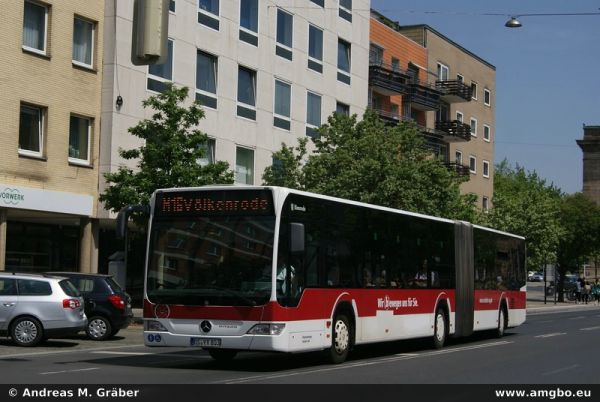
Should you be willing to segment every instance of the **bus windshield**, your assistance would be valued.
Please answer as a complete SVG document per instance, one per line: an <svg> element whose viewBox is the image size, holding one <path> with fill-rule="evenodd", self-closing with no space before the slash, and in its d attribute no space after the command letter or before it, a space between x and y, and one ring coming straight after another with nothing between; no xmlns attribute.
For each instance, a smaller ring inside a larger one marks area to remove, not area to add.
<svg viewBox="0 0 600 402"><path fill-rule="evenodd" d="M252 306L263 305L269 300L271 292L271 274L275 220L274 216L219 215L221 216L199 216L177 217L155 219L151 228L149 261L147 277L147 296L150 302L155 303L207 306Z"/></svg>

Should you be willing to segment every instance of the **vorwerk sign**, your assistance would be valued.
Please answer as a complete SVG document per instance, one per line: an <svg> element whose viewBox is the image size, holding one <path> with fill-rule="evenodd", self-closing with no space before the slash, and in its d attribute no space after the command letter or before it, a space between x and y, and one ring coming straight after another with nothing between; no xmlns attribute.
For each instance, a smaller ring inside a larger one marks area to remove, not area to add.
<svg viewBox="0 0 600 402"><path fill-rule="evenodd" d="M14 188L8 188L8 187L1 191L0 192L0 203L8 205L17 205L22 202L25 201L25 197L18 189Z"/></svg>
<svg viewBox="0 0 600 402"><path fill-rule="evenodd" d="M0 207L5 208L16 208L20 209L88 216L92 216L94 198L90 195L86 195L66 192L62 192L4 184L0 183Z"/></svg>

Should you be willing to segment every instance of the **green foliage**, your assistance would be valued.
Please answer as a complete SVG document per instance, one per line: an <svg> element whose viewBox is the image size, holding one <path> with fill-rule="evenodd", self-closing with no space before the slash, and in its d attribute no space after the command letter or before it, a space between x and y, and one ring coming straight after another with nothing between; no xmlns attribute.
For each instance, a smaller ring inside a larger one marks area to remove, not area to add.
<svg viewBox="0 0 600 402"><path fill-rule="evenodd" d="M545 180L539 177L536 172L529 172L519 165L512 167L505 160L496 166L494 180L493 208L489 213L482 216L482 223L497 229L520 235L526 238L528 258L528 266L532 269L538 269L547 263L552 263L556 261L556 252L559 240L564 233L559 218L562 195L561 191L552 184L548 185Z"/></svg>
<svg viewBox="0 0 600 402"><path fill-rule="evenodd" d="M424 139L413 123L404 122L394 126L387 126L369 109L358 123L357 117L334 113L328 118L328 122L319 129L319 137L313 140L314 152L307 156L306 138L301 139L296 149L282 144L282 148L273 154L275 164L264 171L263 180L266 185L280 185L333 196L438 216L469 220L474 217L473 196L460 194L459 186L463 180L436 160L425 147Z"/></svg>
<svg viewBox="0 0 600 402"><path fill-rule="evenodd" d="M143 145L138 148L126 150L120 149L119 153L122 158L128 160L137 159L137 170L121 165L117 171L103 174L109 187L100 196L100 201L105 203L105 208L116 212L130 204L147 204L151 195L156 189L163 188L198 186L209 184L233 184L233 173L226 162L218 162L204 166L199 165L198 160L203 157L207 136L196 128L204 113L198 103L194 102L188 108L182 105L188 94L188 87L178 88L170 84L164 93L154 95L143 101L144 108L151 108L154 112L151 119L144 119L128 130L131 134L144 140Z"/></svg>

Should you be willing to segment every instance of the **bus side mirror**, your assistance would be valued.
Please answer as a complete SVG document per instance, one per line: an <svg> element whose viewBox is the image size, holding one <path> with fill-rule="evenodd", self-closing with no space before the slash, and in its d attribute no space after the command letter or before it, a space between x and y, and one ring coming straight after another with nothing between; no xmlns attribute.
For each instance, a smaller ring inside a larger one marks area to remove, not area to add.
<svg viewBox="0 0 600 402"><path fill-rule="evenodd" d="M130 205L123 208L119 211L117 218L116 233L116 239L122 239L126 238L128 227L128 220L130 215L134 212L138 212L149 213L151 209L146 205Z"/></svg>
<svg viewBox="0 0 600 402"><path fill-rule="evenodd" d="M300 223L290 223L290 253L295 254L299 254L304 253L305 249L305 229L304 224Z"/></svg>

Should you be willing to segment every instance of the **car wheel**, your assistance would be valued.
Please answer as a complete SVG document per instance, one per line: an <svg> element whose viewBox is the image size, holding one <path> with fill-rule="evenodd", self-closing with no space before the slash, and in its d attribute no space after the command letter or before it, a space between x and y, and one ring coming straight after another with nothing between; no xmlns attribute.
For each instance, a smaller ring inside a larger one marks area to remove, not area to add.
<svg viewBox="0 0 600 402"><path fill-rule="evenodd" d="M29 347L34 346L41 342L44 336L43 332L43 328L40 322L36 319L32 317L22 317L15 320L12 324L10 330L10 334L14 342L19 346Z"/></svg>
<svg viewBox="0 0 600 402"><path fill-rule="evenodd" d="M507 326L505 308L501 307L499 311L498 320L498 326L496 330L496 337L500 338L503 337Z"/></svg>
<svg viewBox="0 0 600 402"><path fill-rule="evenodd" d="M329 351L329 360L334 364L338 364L343 362L347 359L351 346L351 339L352 329L348 319L344 314L338 314L333 321L332 334L332 345Z"/></svg>
<svg viewBox="0 0 600 402"><path fill-rule="evenodd" d="M435 315L434 327L433 346L436 349L441 349L444 345L446 340L447 328L446 330L447 325L446 316L442 308L438 308Z"/></svg>
<svg viewBox="0 0 600 402"><path fill-rule="evenodd" d="M88 324L86 328L86 333L89 338L93 340L99 341L107 339L111 336L112 327L108 319L104 317L100 316L95 316L89 319Z"/></svg>

